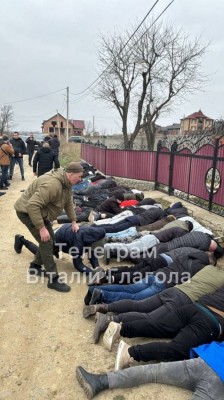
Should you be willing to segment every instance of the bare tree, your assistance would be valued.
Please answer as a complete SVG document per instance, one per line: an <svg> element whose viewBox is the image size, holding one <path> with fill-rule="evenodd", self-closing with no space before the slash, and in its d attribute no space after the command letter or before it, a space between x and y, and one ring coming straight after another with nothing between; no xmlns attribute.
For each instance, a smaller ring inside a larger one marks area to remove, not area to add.
<svg viewBox="0 0 224 400"><path fill-rule="evenodd" d="M153 149L157 119L163 113L168 113L175 104L174 100L182 101L184 96L201 89L205 79L200 71L201 63L207 47L197 37L193 42L180 30L176 32L172 26L155 25L151 23L149 28L145 27L138 31L126 48L125 44L130 36L128 32L124 34L107 38L101 36L99 55L99 63L101 70L105 70L98 86L95 90L95 98L102 99L118 111L122 124L122 130L125 148L132 148L135 139L141 130L145 132L149 149ZM128 132L128 125L130 120L134 121L134 126L132 132Z"/></svg>
<svg viewBox="0 0 224 400"><path fill-rule="evenodd" d="M1 136L4 132L8 132L13 125L13 120L14 114L13 109L11 105L6 105L2 107L0 111L0 132Z"/></svg>

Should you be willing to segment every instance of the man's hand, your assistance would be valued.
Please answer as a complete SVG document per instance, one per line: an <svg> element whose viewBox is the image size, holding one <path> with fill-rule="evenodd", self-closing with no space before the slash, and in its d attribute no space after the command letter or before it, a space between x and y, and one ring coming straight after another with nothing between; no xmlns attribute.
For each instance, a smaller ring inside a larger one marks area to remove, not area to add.
<svg viewBox="0 0 224 400"><path fill-rule="evenodd" d="M79 225L75 222L77 221L73 221L72 224L72 228L73 232L78 232L79 228Z"/></svg>
<svg viewBox="0 0 224 400"><path fill-rule="evenodd" d="M49 233L45 226L43 226L43 227L39 229L40 237L41 237L41 241L46 242L50 240L50 238L51 238Z"/></svg>

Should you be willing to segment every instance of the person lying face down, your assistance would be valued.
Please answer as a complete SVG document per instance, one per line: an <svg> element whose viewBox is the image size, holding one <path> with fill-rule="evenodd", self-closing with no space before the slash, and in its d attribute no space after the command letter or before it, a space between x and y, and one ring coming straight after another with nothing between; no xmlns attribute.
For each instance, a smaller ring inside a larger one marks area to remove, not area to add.
<svg viewBox="0 0 224 400"><path fill-rule="evenodd" d="M76 374L78 382L83 389L87 398L91 399L103 391L117 388L121 389L132 388L140 385L153 383L170 385L190 390L193 392L192 399L205 400L223 400L224 396L224 374L223 370L224 358L224 343L213 342L210 344L200 346L191 350L191 359L182 361L142 365L129 368L125 370L98 374L91 373L80 366L76 366ZM121 342L120 349L124 348L124 342ZM126 357L124 352L123 358Z"/></svg>

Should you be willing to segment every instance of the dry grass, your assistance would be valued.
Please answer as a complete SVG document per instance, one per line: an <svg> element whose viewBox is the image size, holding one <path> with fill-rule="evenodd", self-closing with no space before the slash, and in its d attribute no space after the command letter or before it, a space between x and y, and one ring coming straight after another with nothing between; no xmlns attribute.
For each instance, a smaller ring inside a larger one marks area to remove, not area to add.
<svg viewBox="0 0 224 400"><path fill-rule="evenodd" d="M62 142L60 148L60 163L62 167L73 161L80 161L81 153L81 144L79 143L70 143Z"/></svg>

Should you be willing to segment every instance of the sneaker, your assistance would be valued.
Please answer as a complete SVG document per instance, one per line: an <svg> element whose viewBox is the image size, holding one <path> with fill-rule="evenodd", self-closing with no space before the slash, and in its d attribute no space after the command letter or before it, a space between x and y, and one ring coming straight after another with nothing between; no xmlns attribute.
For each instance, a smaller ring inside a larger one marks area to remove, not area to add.
<svg viewBox="0 0 224 400"><path fill-rule="evenodd" d="M89 303L91 305L93 304L102 303L102 290L95 288L93 291L91 299Z"/></svg>
<svg viewBox="0 0 224 400"><path fill-rule="evenodd" d="M39 265L34 263L30 263L29 269L28 270L30 275L35 275L43 277L46 277L47 275L45 270Z"/></svg>
<svg viewBox="0 0 224 400"><path fill-rule="evenodd" d="M60 280L60 276L56 276L51 282L49 279L47 286L48 288L61 292L69 292L71 289L72 288Z"/></svg>
<svg viewBox="0 0 224 400"><path fill-rule="evenodd" d="M83 316L84 318L88 318L88 317L96 314L96 305L85 305L83 309Z"/></svg>
<svg viewBox="0 0 224 400"><path fill-rule="evenodd" d="M93 343L95 344L99 342L100 336L103 332L105 332L108 327L110 320L106 315L99 312L96 313L95 322L95 326L93 334Z"/></svg>
<svg viewBox="0 0 224 400"><path fill-rule="evenodd" d="M91 210L88 217L88 221L92 224L95 222L96 213L92 210L92 212Z"/></svg>
<svg viewBox="0 0 224 400"><path fill-rule="evenodd" d="M130 347L129 345L122 340L121 340L119 344L119 345L115 362L115 371L116 371L129 367L134 360L130 355L128 350Z"/></svg>
<svg viewBox="0 0 224 400"><path fill-rule="evenodd" d="M21 241L22 237L23 238L25 237L19 234L17 234L16 236L15 234L14 248L15 252L19 254L20 254L22 250L23 244Z"/></svg>
<svg viewBox="0 0 224 400"><path fill-rule="evenodd" d="M120 334L121 326L120 324L113 321L111 321L103 337L103 343L105 348L109 351L113 350L112 349L112 347L116 340L120 338Z"/></svg>
<svg viewBox="0 0 224 400"><path fill-rule="evenodd" d="M23 175L22 179L24 182L25 179Z"/></svg>

